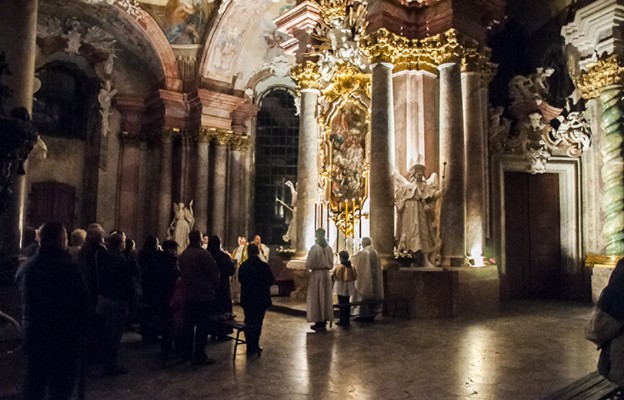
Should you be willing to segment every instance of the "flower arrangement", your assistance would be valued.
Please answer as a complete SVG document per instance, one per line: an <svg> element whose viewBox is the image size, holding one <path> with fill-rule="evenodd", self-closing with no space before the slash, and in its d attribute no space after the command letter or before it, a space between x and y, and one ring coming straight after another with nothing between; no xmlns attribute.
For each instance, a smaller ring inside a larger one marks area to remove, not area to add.
<svg viewBox="0 0 624 400"><path fill-rule="evenodd" d="M285 248L282 246L280 246L276 251L282 258L283 259L291 259L295 254L296 250L292 248Z"/></svg>
<svg viewBox="0 0 624 400"><path fill-rule="evenodd" d="M395 249L394 252L394 258L401 264L409 267L414 260L414 253L410 250L401 250Z"/></svg>

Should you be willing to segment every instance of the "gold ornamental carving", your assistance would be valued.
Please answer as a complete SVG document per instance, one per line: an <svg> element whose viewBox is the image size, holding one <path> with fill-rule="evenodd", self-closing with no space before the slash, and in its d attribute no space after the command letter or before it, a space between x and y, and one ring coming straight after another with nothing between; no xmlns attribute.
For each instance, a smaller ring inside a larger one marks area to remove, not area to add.
<svg viewBox="0 0 624 400"><path fill-rule="evenodd" d="M583 98L590 99L598 97L602 88L610 85L623 84L624 68L621 61L617 55L613 54L605 58L601 58L596 62L588 66L587 70L582 72L575 85L582 91Z"/></svg>
<svg viewBox="0 0 624 400"><path fill-rule="evenodd" d="M305 62L302 64L300 64L291 69L291 76L296 83L300 90L307 89L315 89L320 90L321 86L320 79L321 81L321 76L319 71L319 67L317 64L310 62Z"/></svg>
<svg viewBox="0 0 624 400"><path fill-rule="evenodd" d="M330 21L335 19L342 18L346 17L347 13L347 8L353 0L321 0L318 1L323 19L326 21Z"/></svg>
<svg viewBox="0 0 624 400"><path fill-rule="evenodd" d="M343 66L335 73L333 82L328 85L322 92L327 103L333 103L340 99L346 100L355 94L360 95L364 94L366 97L370 98L371 94L371 82L370 75L366 74L351 66Z"/></svg>
<svg viewBox="0 0 624 400"><path fill-rule="evenodd" d="M227 145L229 144L229 140L230 136L233 132L231 130L219 129L216 132L215 136L215 140L218 145L223 145L221 146Z"/></svg>
<svg viewBox="0 0 624 400"><path fill-rule="evenodd" d="M212 140L216 135L217 130L216 128L202 127L201 127L198 133L197 140L198 142L203 143L210 143Z"/></svg>
<svg viewBox="0 0 624 400"><path fill-rule="evenodd" d="M161 141L171 141L175 136L180 134L180 129L178 128L165 127L162 131L160 137L161 135Z"/></svg>
<svg viewBox="0 0 624 400"><path fill-rule="evenodd" d="M362 39L362 45L368 58L371 63L377 63L384 62L394 64L399 57L404 53L406 46L410 41L406 38L395 34L384 28L381 28Z"/></svg>
<svg viewBox="0 0 624 400"><path fill-rule="evenodd" d="M237 151L245 151L248 149L249 141L249 136L245 135L238 135L234 134L230 136L229 142L232 150Z"/></svg>

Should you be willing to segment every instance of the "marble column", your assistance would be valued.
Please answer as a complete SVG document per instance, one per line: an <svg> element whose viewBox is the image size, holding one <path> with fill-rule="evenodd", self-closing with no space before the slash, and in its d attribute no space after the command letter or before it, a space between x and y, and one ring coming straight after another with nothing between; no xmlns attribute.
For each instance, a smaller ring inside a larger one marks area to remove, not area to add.
<svg viewBox="0 0 624 400"><path fill-rule="evenodd" d="M163 240L167 237L167 229L171 221L172 211L173 210L172 199L172 133L169 129L165 129L161 136L161 156L160 189L158 217L158 234L160 239Z"/></svg>
<svg viewBox="0 0 624 400"><path fill-rule="evenodd" d="M137 214L140 212L138 200L139 177L140 165L139 152L140 138L139 134L121 133L119 139L121 147L117 180L118 184L116 215L116 223L114 226L125 232L128 237L136 240L137 236Z"/></svg>
<svg viewBox="0 0 624 400"><path fill-rule="evenodd" d="M229 132L222 130L217 132L215 146L215 155L214 186L213 190L214 198L212 210L212 227L211 234L220 236L222 239L225 238L226 228L225 224L227 209L226 187L227 183L227 167L228 161L227 156Z"/></svg>
<svg viewBox="0 0 624 400"><path fill-rule="evenodd" d="M249 217L242 206L243 176L243 167L247 142L247 136L234 135L231 140L230 160L228 204L227 237L222 239L225 247L230 248L234 248L237 243L237 238L239 234L244 234L242 228L242 219Z"/></svg>
<svg viewBox="0 0 624 400"><path fill-rule="evenodd" d="M36 35L38 4L38 0L26 0L17 2L4 2L0 8L0 37L0 50L5 51L6 61L12 74L3 76L2 79L12 92L11 96L6 100L4 111L8 113L15 107L25 107L30 114L32 110L34 74L35 73ZM12 255L19 253L20 241L24 222L26 198L26 181L25 176L17 175L14 182L13 191L8 210L0 218L0 253Z"/></svg>
<svg viewBox="0 0 624 400"><path fill-rule="evenodd" d="M490 79L485 77L483 73L481 77L480 92L481 128L483 134L482 138L483 142L482 146L484 151L482 160L483 176L484 185L483 186L483 207L484 211L483 222L484 238L490 238L490 207L489 172L489 118L488 114L489 110L489 85Z"/></svg>
<svg viewBox="0 0 624 400"><path fill-rule="evenodd" d="M175 201L182 201L188 208L190 200L193 200L193 194L190 190L190 186L189 177L191 168L190 164L191 160L190 153L190 147L192 139L192 135L187 131L185 131L181 134L180 161L179 192L179 198Z"/></svg>
<svg viewBox="0 0 624 400"><path fill-rule="evenodd" d="M148 219L147 214L150 210L148 194L148 182L147 165L148 167L147 143L144 137L143 137L139 144L138 167L138 187L137 202L139 206L137 218L137 231L135 241L136 239L137 248L140 249L146 236L151 233L148 227Z"/></svg>
<svg viewBox="0 0 624 400"><path fill-rule="evenodd" d="M442 266L463 266L466 252L465 245L465 210L464 169L465 155L462 101L460 94L462 89L460 71L460 66L456 63L444 63L439 66L440 98L440 163L442 196L441 202L440 232L442 243Z"/></svg>
<svg viewBox="0 0 624 400"><path fill-rule="evenodd" d="M209 155L209 144L212 136L210 131L205 128L201 128L199 132L197 144L196 175L195 187L194 208L195 224L194 228L203 232L207 232L208 224L208 195Z"/></svg>
<svg viewBox="0 0 624 400"><path fill-rule="evenodd" d="M601 124L603 129L603 136L600 149L603 159L603 164L601 170L601 177L603 182L604 194L603 200L604 216L603 232L606 242L606 256L619 256L624 254L624 159L622 155L624 148L624 85L615 84L604 87L600 92L600 102L602 110Z"/></svg>
<svg viewBox="0 0 624 400"><path fill-rule="evenodd" d="M317 162L319 129L317 119L317 105L319 90L307 88L301 90L301 97L299 139L297 182L298 188L297 202L296 233L297 241L295 257L302 257L314 243L314 230L315 204L318 198L319 173Z"/></svg>
<svg viewBox="0 0 624 400"><path fill-rule="evenodd" d="M483 221L485 213L483 196L484 192L484 183L483 159L486 153L484 147L481 105L480 98L480 72L461 72L461 79L463 103L463 121L466 159L464 177L465 175L466 221L465 233L466 241L466 251L470 257L480 257L484 255L485 238L483 229L484 225Z"/></svg>
<svg viewBox="0 0 624 400"><path fill-rule="evenodd" d="M391 257L394 249L394 183L393 179L394 165L394 113L392 79L393 64L384 62L372 64L371 126L370 151L370 233L375 247L382 257Z"/></svg>

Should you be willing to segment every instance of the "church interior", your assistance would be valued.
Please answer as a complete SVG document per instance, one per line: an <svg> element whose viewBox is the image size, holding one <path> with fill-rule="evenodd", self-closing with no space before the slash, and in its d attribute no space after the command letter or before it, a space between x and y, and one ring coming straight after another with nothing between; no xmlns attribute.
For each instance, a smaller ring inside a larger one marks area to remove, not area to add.
<svg viewBox="0 0 624 400"><path fill-rule="evenodd" d="M551 332L573 348L538 349L550 360L545 368L556 370L556 354L563 352L577 365L523 396L511 388L473 395L467 391L443 392L441 378L432 386L439 396L413 390L408 397L386 388L353 385L356 391L333 390L317 367L310 371L322 389L279 393L279 398L429 398L539 398L549 394L595 370L596 352L582 337L582 313L590 311L624 250L624 137L622 0L21 0L0 6L0 248L3 288L13 277L25 230L48 221L61 221L69 231L97 222L107 231L120 229L140 247L148 235L171 238L181 209L192 216L192 228L221 237L224 249L233 250L240 235L250 240L257 234L271 250L270 265L280 284L275 292L296 305L305 304L307 273L304 260L317 228L324 228L333 251L358 252L363 237L370 237L382 260L385 297L405 302L405 320L385 315L373 332L353 330L350 337L337 337L332 347L367 334L364 344L386 335L414 344L437 343L436 329L476 316L492 319L483 330L493 329L499 312L523 305L538 312L528 330ZM294 337L297 327L283 316L272 316L274 336ZM409 380L397 359L383 367L396 372L407 389ZM9 289L3 289L0 310L9 311L15 306ZM98 386L99 398L125 398ZM357 358L373 379L372 360ZM263 371L242 371L260 383ZM308 337L308 345L319 351L323 345ZM421 377L428 365L418 363L415 374ZM254 398L277 398L268 393L255 393ZM297 373L288 375L296 387ZM308 353L308 365L318 360ZM530 339L517 337L517 346ZM326 367L333 361L319 358ZM375 348L380 358L386 350Z"/></svg>

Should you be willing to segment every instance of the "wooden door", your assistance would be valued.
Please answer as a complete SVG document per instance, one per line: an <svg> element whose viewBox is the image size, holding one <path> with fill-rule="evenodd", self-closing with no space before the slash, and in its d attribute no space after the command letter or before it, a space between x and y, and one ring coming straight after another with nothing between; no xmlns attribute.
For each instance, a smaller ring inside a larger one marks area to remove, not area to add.
<svg viewBox="0 0 624 400"><path fill-rule="evenodd" d="M548 174L532 175L525 173L506 172L505 177L505 198L506 270L508 275L510 299L558 299L560 295L561 266L560 219L558 174Z"/></svg>
<svg viewBox="0 0 624 400"><path fill-rule="evenodd" d="M69 233L74 227L75 188L67 184L56 182L41 182L32 184L31 191L29 198L28 225L37 228L42 224L46 222L55 221L63 223Z"/></svg>

